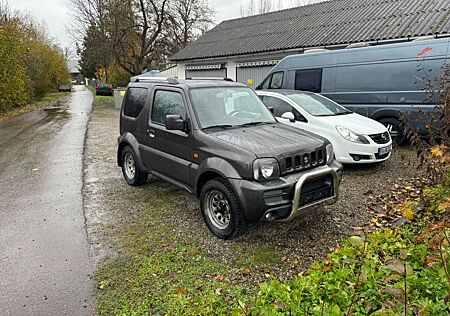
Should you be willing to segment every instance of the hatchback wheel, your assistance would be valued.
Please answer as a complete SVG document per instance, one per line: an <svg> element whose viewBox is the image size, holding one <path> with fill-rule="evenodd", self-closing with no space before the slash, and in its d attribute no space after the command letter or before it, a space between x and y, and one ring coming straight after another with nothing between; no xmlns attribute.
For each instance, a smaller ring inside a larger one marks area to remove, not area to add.
<svg viewBox="0 0 450 316"><path fill-rule="evenodd" d="M122 170L124 177L128 184L133 186L137 186L141 185L145 183L148 177L148 173L142 171L139 167L136 159L136 155L134 151L130 146L126 146L122 152Z"/></svg>
<svg viewBox="0 0 450 316"><path fill-rule="evenodd" d="M225 180L209 180L201 189L200 200L202 213L206 224L212 233L218 237L224 239L232 239L242 234L246 226L246 222L240 204L236 195L229 184Z"/></svg>

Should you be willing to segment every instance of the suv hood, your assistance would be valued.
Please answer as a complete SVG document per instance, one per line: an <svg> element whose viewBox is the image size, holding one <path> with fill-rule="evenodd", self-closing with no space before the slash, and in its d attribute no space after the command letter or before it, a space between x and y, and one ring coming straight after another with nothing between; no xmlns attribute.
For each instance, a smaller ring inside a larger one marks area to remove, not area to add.
<svg viewBox="0 0 450 316"><path fill-rule="evenodd" d="M253 153L259 158L279 158L294 154L312 152L329 142L324 138L315 134L296 128L291 127L281 123L275 123L275 124L256 126L229 129L212 132L208 132L208 135L229 143L233 145L249 151Z"/></svg>

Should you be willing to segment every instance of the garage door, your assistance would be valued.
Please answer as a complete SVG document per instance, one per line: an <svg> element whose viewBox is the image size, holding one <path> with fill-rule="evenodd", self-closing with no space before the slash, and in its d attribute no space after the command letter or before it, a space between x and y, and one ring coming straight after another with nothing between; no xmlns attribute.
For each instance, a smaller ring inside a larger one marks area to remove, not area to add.
<svg viewBox="0 0 450 316"><path fill-rule="evenodd" d="M258 83L262 82L273 67L271 66L267 66L263 67L259 67L239 68L237 70L237 81L241 83L248 84L250 80L250 82L253 84L249 85L253 88L255 88L260 84Z"/></svg>
<svg viewBox="0 0 450 316"><path fill-rule="evenodd" d="M237 70L237 81L241 83L248 84L250 80L251 84L250 86L255 89L265 78L273 67L272 65L271 66L267 66L245 67L238 67Z"/></svg>
<svg viewBox="0 0 450 316"><path fill-rule="evenodd" d="M186 78L200 77L202 78L207 77L211 77L226 78L227 74L225 69L211 69L207 70L186 70Z"/></svg>

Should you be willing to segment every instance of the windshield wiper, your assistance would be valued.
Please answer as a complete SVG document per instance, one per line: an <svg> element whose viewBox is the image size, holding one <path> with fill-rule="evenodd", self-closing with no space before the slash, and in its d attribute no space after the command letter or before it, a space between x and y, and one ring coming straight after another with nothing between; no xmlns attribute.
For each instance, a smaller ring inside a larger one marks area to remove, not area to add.
<svg viewBox="0 0 450 316"><path fill-rule="evenodd" d="M221 125L217 125L209 126L205 128L204 128L201 130L205 130L217 128L222 128L226 129L227 128L231 128L235 126L227 124L223 124Z"/></svg>
<svg viewBox="0 0 450 316"><path fill-rule="evenodd" d="M248 122L250 123L246 123L239 126L253 126L267 124L271 124L274 122Z"/></svg>
<svg viewBox="0 0 450 316"><path fill-rule="evenodd" d="M347 111L349 112L343 112L335 114L336 115L346 115L354 113L351 111Z"/></svg>

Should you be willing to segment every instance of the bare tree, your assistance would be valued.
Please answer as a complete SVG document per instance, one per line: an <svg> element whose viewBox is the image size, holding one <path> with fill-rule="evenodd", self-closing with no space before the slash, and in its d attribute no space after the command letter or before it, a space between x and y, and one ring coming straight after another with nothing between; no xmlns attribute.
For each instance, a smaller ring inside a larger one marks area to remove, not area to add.
<svg viewBox="0 0 450 316"><path fill-rule="evenodd" d="M162 35L163 27L168 17L167 6L168 0L117 0L112 14L113 28L113 50L115 54L116 61L120 66L123 69L131 75L141 74L145 70L152 68L160 62L161 58L162 44L163 40Z"/></svg>
<svg viewBox="0 0 450 316"><path fill-rule="evenodd" d="M169 6L168 19L165 28L165 35L171 54L185 47L199 36L205 33L213 23L212 18L214 11L209 8L207 1L203 0L180 0L176 1L172 1Z"/></svg>

